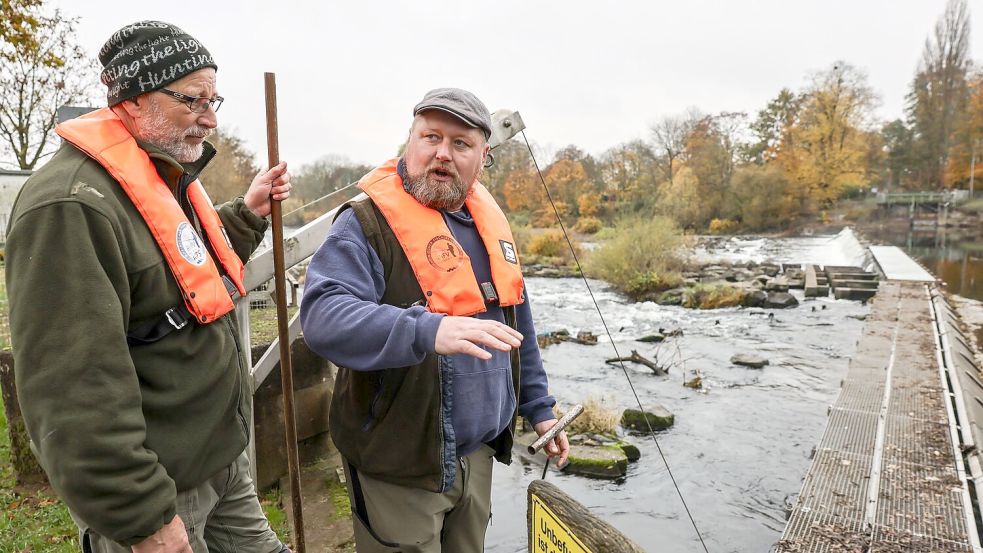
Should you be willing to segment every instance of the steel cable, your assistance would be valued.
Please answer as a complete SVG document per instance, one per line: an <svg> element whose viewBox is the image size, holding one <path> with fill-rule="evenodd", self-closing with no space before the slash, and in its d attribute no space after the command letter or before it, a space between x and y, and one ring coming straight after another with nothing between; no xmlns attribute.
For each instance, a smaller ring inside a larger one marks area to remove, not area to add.
<svg viewBox="0 0 983 553"><path fill-rule="evenodd" d="M553 210L560 228L571 252L578 270L598 314L605 332L614 350L620 365L651 436L679 498L705 552L709 552L701 533L682 494L647 415L629 375L626 367L588 281L571 240L565 228L543 175L524 130L521 133L545 191L548 200Z"/></svg>

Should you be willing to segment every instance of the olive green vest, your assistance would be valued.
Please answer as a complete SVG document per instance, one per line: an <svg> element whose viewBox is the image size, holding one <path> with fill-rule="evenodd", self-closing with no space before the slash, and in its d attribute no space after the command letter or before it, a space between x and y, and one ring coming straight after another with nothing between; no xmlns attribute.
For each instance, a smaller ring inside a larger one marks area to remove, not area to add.
<svg viewBox="0 0 983 553"><path fill-rule="evenodd" d="M329 431L339 452L362 473L386 482L443 493L453 485L457 463L456 446L444 431L450 427L450 407L444 401L449 384L440 355L430 354L418 365L371 371L357 371L339 367L330 409ZM385 291L380 303L403 308L424 304L424 297L407 257L386 220L369 198L351 202L342 208L352 208L367 240L377 254L384 268ZM490 443L499 462L510 464L517 409L512 424ZM513 349L511 359L512 375L517 406L520 386L520 366L518 349ZM504 309L507 325L516 328L514 306Z"/></svg>

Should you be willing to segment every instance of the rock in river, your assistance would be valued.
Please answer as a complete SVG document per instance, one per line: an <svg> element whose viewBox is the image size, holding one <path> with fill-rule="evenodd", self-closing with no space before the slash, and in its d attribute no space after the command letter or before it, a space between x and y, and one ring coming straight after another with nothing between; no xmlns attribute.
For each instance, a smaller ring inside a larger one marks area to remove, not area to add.
<svg viewBox="0 0 983 553"><path fill-rule="evenodd" d="M671 427L674 423L674 415L662 406L657 406L648 412L644 412L633 409L626 409L623 413L621 420L621 424L624 428L644 432L648 432L649 427L644 419L648 418L648 424L655 430L662 430Z"/></svg>
<svg viewBox="0 0 983 553"><path fill-rule="evenodd" d="M762 368L770 363L768 360L760 356L752 354L737 354L731 357L730 361L735 364L745 366L752 368Z"/></svg>
<svg viewBox="0 0 983 553"><path fill-rule="evenodd" d="M797 306L799 303L795 297L786 292L769 292L767 298L762 306L768 308L778 308L783 309Z"/></svg>
<svg viewBox="0 0 983 553"><path fill-rule="evenodd" d="M628 457L621 447L614 445L598 447L576 446L571 446L568 463L562 468L563 472L598 478L614 479L623 477L627 474Z"/></svg>

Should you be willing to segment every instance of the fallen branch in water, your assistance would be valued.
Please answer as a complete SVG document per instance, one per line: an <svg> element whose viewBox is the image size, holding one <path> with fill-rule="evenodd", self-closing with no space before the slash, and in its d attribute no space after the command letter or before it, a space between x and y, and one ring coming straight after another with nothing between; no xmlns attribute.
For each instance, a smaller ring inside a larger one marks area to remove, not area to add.
<svg viewBox="0 0 983 553"><path fill-rule="evenodd" d="M667 374L668 369L661 366L657 363L650 360L642 356L637 351L633 350L630 357L624 357L608 359L605 362L613 365L624 362L632 362L644 365L651 369L657 376L663 376Z"/></svg>

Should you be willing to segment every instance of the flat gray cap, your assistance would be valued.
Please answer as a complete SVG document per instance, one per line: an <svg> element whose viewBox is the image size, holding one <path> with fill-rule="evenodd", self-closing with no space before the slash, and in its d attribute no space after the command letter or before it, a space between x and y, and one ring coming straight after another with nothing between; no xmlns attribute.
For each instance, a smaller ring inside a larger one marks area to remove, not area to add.
<svg viewBox="0 0 983 553"><path fill-rule="evenodd" d="M470 92L456 88L439 88L430 91L424 96L423 100L414 107L413 113L414 117L421 112L430 109L438 109L454 115L470 126L481 129L485 135L486 141L491 135L491 115L485 104Z"/></svg>

